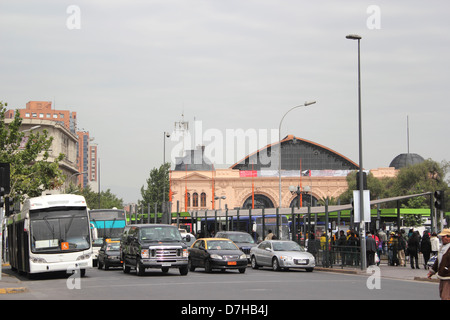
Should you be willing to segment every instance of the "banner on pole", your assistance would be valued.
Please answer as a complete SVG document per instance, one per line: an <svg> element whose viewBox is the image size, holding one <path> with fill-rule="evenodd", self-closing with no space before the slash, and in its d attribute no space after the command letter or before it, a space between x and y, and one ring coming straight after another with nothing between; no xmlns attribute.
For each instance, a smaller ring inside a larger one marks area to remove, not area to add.
<svg viewBox="0 0 450 320"><path fill-rule="evenodd" d="M371 221L370 210L370 191L368 190L363 190L363 204L364 206L363 211L363 215L360 214L360 190L354 190L353 192L354 222L369 222Z"/></svg>

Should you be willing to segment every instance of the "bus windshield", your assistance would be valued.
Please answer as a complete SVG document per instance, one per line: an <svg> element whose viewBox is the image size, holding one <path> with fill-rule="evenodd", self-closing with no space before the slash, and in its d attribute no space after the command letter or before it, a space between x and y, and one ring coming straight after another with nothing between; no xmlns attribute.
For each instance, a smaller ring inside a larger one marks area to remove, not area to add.
<svg viewBox="0 0 450 320"><path fill-rule="evenodd" d="M30 225L31 251L34 253L59 253L79 251L88 249L90 247L89 224L86 209L78 208L55 208L51 210L37 210L30 213Z"/></svg>

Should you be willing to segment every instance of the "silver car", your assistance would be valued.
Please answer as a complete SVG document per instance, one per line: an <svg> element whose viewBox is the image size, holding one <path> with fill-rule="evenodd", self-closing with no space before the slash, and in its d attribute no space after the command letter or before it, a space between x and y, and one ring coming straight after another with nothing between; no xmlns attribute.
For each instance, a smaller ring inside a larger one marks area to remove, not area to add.
<svg viewBox="0 0 450 320"><path fill-rule="evenodd" d="M282 268L286 269L293 268L302 268L309 272L313 272L315 265L315 259L313 255L308 252L302 247L294 241L278 240L267 240L260 243L257 247L253 247L250 252L251 262L252 269L257 269L261 266L271 266L276 271L281 270Z"/></svg>

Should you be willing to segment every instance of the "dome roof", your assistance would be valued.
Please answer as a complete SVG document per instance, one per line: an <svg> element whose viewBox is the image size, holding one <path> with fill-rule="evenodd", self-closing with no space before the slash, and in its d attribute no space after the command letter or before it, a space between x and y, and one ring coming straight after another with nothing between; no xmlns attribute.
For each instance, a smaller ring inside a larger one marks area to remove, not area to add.
<svg viewBox="0 0 450 320"><path fill-rule="evenodd" d="M391 162L389 166L390 167L395 167L395 169L400 169L404 167L406 167L410 165L414 165L422 162L425 161L424 158L417 154L413 153L404 153L395 157Z"/></svg>

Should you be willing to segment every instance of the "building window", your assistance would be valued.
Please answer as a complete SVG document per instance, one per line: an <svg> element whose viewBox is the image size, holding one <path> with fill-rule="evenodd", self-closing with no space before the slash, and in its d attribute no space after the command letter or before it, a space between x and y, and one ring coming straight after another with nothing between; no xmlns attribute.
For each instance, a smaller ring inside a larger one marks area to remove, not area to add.
<svg viewBox="0 0 450 320"><path fill-rule="evenodd" d="M198 193L194 193L193 196L193 207L198 207Z"/></svg>
<svg viewBox="0 0 450 320"><path fill-rule="evenodd" d="M190 197L190 193L187 193L187 207L190 207L190 202L191 204Z"/></svg>
<svg viewBox="0 0 450 320"><path fill-rule="evenodd" d="M201 207L206 207L206 193L202 192L204 193L201 193Z"/></svg>

